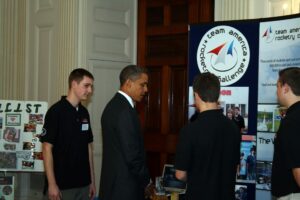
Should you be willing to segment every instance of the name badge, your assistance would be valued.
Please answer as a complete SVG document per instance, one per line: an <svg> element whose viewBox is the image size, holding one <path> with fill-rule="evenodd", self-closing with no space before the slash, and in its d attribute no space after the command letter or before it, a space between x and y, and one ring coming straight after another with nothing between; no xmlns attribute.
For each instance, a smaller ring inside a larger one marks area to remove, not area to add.
<svg viewBox="0 0 300 200"><path fill-rule="evenodd" d="M87 131L89 128L89 124L82 124L82 131Z"/></svg>

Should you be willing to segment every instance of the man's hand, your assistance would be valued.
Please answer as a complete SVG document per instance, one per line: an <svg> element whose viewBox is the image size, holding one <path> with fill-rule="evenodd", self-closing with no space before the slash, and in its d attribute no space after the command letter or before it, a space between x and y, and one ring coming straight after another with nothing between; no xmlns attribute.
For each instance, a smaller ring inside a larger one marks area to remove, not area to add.
<svg viewBox="0 0 300 200"><path fill-rule="evenodd" d="M178 180L185 181L186 183L187 179L187 171L178 170L176 169L175 175Z"/></svg>
<svg viewBox="0 0 300 200"><path fill-rule="evenodd" d="M90 184L89 193L89 199L92 200L94 199L96 192L96 188L94 183L92 183Z"/></svg>
<svg viewBox="0 0 300 200"><path fill-rule="evenodd" d="M147 199L148 198L152 199L153 195L154 197L155 191L155 186L152 182L151 180L150 183L146 186L145 191L145 198Z"/></svg>
<svg viewBox="0 0 300 200"><path fill-rule="evenodd" d="M62 199L62 195L57 185L56 184L54 185L49 185L48 190L48 194L49 200L60 200Z"/></svg>

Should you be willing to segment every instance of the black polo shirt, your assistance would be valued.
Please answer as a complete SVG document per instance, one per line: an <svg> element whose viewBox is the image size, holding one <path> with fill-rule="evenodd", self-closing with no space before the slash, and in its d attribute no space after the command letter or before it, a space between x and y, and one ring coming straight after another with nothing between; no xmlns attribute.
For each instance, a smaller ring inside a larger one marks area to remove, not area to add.
<svg viewBox="0 0 300 200"><path fill-rule="evenodd" d="M240 156L240 144L241 136L237 127L234 123L224 116L221 110L210 110L199 113L198 118L193 122L184 127L181 131L177 147L175 168L183 171L187 171L187 192L186 190L187 199L192 200L206 199L213 200L225 200L234 199L234 190L237 165L239 164Z"/></svg>
<svg viewBox="0 0 300 200"><path fill-rule="evenodd" d="M234 116L233 119L233 120L236 124L240 130L241 131L244 127L245 129L245 125L244 118L240 115L236 115L238 116Z"/></svg>
<svg viewBox="0 0 300 200"><path fill-rule="evenodd" d="M300 155L299 157L300 149L300 101L299 101L288 108L286 115L281 121L281 123L275 138L274 147L274 153L272 169L272 175L271 179L272 193L274 196L279 197L287 195L293 193L300 193L300 189L295 180L292 173L292 168L300 168Z"/></svg>
<svg viewBox="0 0 300 200"><path fill-rule="evenodd" d="M88 144L94 141L91 128L89 115L87 109L80 104L77 109L71 105L65 97L52 106L50 108L47 112L45 117L44 130L45 132L41 138L41 142L47 142L52 144L53 146L52 152L53 156L54 172L57 184L60 189L67 189L81 187L89 185L91 182L89 161Z"/></svg>

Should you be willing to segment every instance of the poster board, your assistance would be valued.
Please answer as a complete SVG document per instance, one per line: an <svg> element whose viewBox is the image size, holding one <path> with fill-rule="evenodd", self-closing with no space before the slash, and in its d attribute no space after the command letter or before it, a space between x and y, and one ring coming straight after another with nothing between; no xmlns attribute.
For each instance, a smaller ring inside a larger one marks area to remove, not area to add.
<svg viewBox="0 0 300 200"><path fill-rule="evenodd" d="M28 171L39 172L44 171L42 153L42 147L39 138L42 133L43 123L44 125L44 119L48 106L48 102L30 101L2 100L0 100L0 171Z"/></svg>

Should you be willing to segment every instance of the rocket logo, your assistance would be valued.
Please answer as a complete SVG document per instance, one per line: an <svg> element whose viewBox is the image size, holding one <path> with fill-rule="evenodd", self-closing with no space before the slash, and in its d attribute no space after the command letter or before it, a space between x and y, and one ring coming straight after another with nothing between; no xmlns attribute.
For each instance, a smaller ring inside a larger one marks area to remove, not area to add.
<svg viewBox="0 0 300 200"><path fill-rule="evenodd" d="M219 72L225 72L230 70L234 68L238 62L238 57L236 49L234 49L234 41L232 41L230 42L224 43L220 45L208 52L208 53L212 55L210 57L211 61L211 65L213 69Z"/></svg>
<svg viewBox="0 0 300 200"><path fill-rule="evenodd" d="M270 27L266 29L263 33L262 37L267 43L271 43L272 42L274 38L274 34L271 25Z"/></svg>
<svg viewBox="0 0 300 200"><path fill-rule="evenodd" d="M247 41L243 34L236 29L232 27L228 26L217 26L207 31L202 38L199 44L197 52L197 61L198 67L201 73L206 72L210 72L216 75L219 79L222 86L227 86L232 84L238 81L245 73L249 64L250 56L250 49Z"/></svg>

